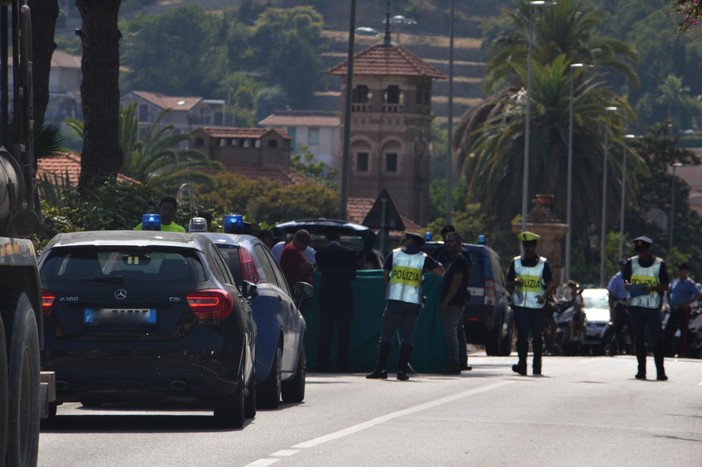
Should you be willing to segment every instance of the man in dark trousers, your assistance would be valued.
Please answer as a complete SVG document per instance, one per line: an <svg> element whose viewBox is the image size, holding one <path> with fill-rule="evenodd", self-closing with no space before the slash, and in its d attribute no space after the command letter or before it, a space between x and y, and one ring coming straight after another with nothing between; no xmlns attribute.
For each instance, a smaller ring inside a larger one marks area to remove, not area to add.
<svg viewBox="0 0 702 467"><path fill-rule="evenodd" d="M513 371L524 376L527 372L527 358L530 335L532 344L533 356L533 375L541 375L542 367L543 340L542 333L545 320L545 308L546 298L551 295L555 287L550 266L546 258L539 256L536 252L537 242L540 236L528 231L518 234L518 239L522 242L523 254L512 259L506 281L506 285L512 292L512 298L517 336L518 363L512 366Z"/></svg>
<svg viewBox="0 0 702 467"><path fill-rule="evenodd" d="M664 360L663 343L661 338L662 304L662 296L668 289L669 278L665 262L659 257L653 256L651 252L652 238L641 236L633 240L635 250L638 255L629 258L625 266L623 274L625 286L629 293L628 305L629 315L635 340L635 349L637 358L638 368L635 378L646 380L646 348L645 341L647 332L652 340L654 359L657 371L657 380L664 381L668 379L664 367Z"/></svg>
<svg viewBox="0 0 702 467"><path fill-rule="evenodd" d="M678 277L671 282L668 293L670 310L670 314L665 328L664 345L665 356L670 357L677 356L682 357L687 349L687 340L688 340L691 305L702 299L702 292L697 284L689 278L689 268L687 264L683 263L678 265ZM675 334L679 327L680 331L680 340L673 349L673 342Z"/></svg>
<svg viewBox="0 0 702 467"><path fill-rule="evenodd" d="M336 230L330 230L327 234L328 245L316 252L317 267L321 275L321 282L319 294L320 310L320 327L318 351L318 371L329 371L329 360L332 336L336 325L339 370L343 372L350 371L349 349L350 341L350 329L353 306L353 299L352 282L356 275L355 253L350 249L341 245L341 234Z"/></svg>
<svg viewBox="0 0 702 467"><path fill-rule="evenodd" d="M458 233L451 232L446 235L445 241L447 256L445 265L446 271L443 277L440 306L443 320L443 333L448 355L448 365L441 373L457 375L461 373L462 366L459 357L459 341L456 331L457 326L462 319L466 300L468 295L467 287L470 269L469 263L465 256L461 254L462 239Z"/></svg>
<svg viewBox="0 0 702 467"><path fill-rule="evenodd" d="M386 304L382 318L378 358L375 370L365 377L371 379L387 379L386 365L391 349L393 335L399 330L401 344L397 374L397 379L401 381L408 381L407 370L413 347L413 334L422 305L422 286L423 272L426 271L443 276L444 266L420 250L425 241L421 235L415 233L407 232L405 238L404 246L393 250L387 257L384 267L384 280L387 285L386 292Z"/></svg>
<svg viewBox="0 0 702 467"><path fill-rule="evenodd" d="M437 246L430 254L430 256L441 263L446 269L451 260L450 256L447 251L447 236L452 233L456 232L455 227L451 223L443 226L440 232L444 245ZM468 363L467 346L463 315L458 321L456 327L456 332L458 343L458 353L461 370L466 370L470 371L472 368ZM469 252L461 247L461 254L467 260L468 266L468 272L467 281L470 282L472 275L472 263ZM468 298L468 294L466 290L466 301Z"/></svg>

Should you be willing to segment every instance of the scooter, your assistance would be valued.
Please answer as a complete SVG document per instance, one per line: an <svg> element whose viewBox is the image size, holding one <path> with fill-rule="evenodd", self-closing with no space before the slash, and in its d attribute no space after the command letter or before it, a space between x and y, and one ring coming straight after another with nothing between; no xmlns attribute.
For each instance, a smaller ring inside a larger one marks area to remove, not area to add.
<svg viewBox="0 0 702 467"><path fill-rule="evenodd" d="M586 318L585 313L574 302L574 300L560 300L555 304L553 318L557 323L557 341L564 355L577 355L580 353L585 340Z"/></svg>

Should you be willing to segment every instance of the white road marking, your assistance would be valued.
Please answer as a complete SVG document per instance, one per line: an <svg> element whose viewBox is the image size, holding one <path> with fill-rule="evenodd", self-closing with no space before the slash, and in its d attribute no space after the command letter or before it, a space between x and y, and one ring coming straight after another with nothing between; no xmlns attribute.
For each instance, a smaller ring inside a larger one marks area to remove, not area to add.
<svg viewBox="0 0 702 467"><path fill-rule="evenodd" d="M281 459L276 459L264 458L255 461L247 465L246 467L263 467L271 465Z"/></svg>
<svg viewBox="0 0 702 467"><path fill-rule="evenodd" d="M465 391L439 399L378 417L373 419L336 432L301 443L291 446L298 449L287 449L278 451L270 456L278 456L278 458L266 458L258 459L244 467L263 467L268 466L278 461L282 457L292 456L302 449L317 446L326 442L331 441L362 431L390 420L455 401L467 397L478 394L511 384L515 384L516 380L508 380L499 382L489 385Z"/></svg>
<svg viewBox="0 0 702 467"><path fill-rule="evenodd" d="M285 450L281 450L271 454L271 456L282 457L292 456L292 455L297 453L300 450L287 449Z"/></svg>
<svg viewBox="0 0 702 467"><path fill-rule="evenodd" d="M515 383L515 381L503 381L497 383L469 390L402 410L393 413L387 414L333 433L310 440L293 446L293 448L308 448L317 446L326 442L335 440L364 430L396 418L415 413L423 410L452 402L467 397L495 389L504 386Z"/></svg>

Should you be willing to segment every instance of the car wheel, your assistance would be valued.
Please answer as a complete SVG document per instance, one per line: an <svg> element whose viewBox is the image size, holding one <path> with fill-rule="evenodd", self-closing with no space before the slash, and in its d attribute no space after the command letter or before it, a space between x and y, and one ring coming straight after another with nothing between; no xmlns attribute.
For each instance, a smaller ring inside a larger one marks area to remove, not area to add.
<svg viewBox="0 0 702 467"><path fill-rule="evenodd" d="M507 335L502 339L500 356L510 356L512 351L513 338L513 334L514 328L513 324L509 324L507 331Z"/></svg>
<svg viewBox="0 0 702 467"><path fill-rule="evenodd" d="M255 373L251 375L249 384L246 389L245 408L245 417L250 419L255 417L257 410L257 392L256 394L257 387L256 382Z"/></svg>
<svg viewBox="0 0 702 467"><path fill-rule="evenodd" d="M4 323L8 358L8 389L7 448L6 459L7 465L35 465L37 461L41 411L40 402L40 358L37 322L30 301L23 292L5 292L0 309Z"/></svg>
<svg viewBox="0 0 702 467"><path fill-rule="evenodd" d="M226 397L220 400L214 408L214 416L218 425L225 428L240 428L244 425L245 407L244 382L243 375L240 375L238 383L234 392Z"/></svg>
<svg viewBox="0 0 702 467"><path fill-rule="evenodd" d="M486 343L485 349L488 356L500 356L500 346L502 338L501 334L502 330L503 317L501 317L499 321L494 324L493 329L489 332Z"/></svg>
<svg viewBox="0 0 702 467"><path fill-rule="evenodd" d="M284 402L295 403L303 402L305 395L306 373L305 365L306 367L306 359L304 346L302 345L298 359L296 371L292 379L283 383L282 390L282 398Z"/></svg>
<svg viewBox="0 0 702 467"><path fill-rule="evenodd" d="M280 368L282 363L282 348L278 346L268 375L264 381L260 385L258 389L258 402L260 408L271 409L277 408L280 402L282 389Z"/></svg>
<svg viewBox="0 0 702 467"><path fill-rule="evenodd" d="M604 355L613 356L618 353L618 343L614 335L612 327L608 327L602 335L601 343L596 349L596 353L599 355Z"/></svg>

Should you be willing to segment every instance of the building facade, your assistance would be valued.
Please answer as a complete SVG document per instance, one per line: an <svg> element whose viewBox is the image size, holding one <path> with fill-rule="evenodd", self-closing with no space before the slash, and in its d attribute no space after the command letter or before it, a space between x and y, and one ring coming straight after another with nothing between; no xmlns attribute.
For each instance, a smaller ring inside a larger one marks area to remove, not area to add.
<svg viewBox="0 0 702 467"><path fill-rule="evenodd" d="M348 165L339 172L347 175L349 197L376 198L384 188L388 191L401 214L421 225L428 223L430 210L429 192L431 147L431 125L433 117L431 109L433 79L446 79L445 75L406 49L392 43L387 30L384 41L355 55L353 65L353 83L351 93L350 151ZM345 80L348 64L344 62L329 69L327 73L341 78L342 110L346 92ZM342 113L341 121L343 129L344 118Z"/></svg>

